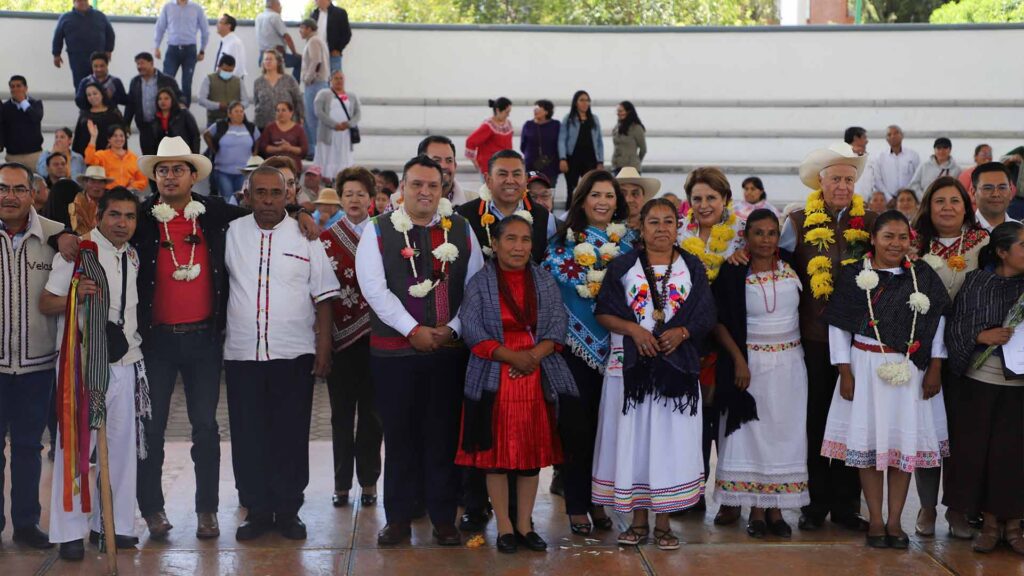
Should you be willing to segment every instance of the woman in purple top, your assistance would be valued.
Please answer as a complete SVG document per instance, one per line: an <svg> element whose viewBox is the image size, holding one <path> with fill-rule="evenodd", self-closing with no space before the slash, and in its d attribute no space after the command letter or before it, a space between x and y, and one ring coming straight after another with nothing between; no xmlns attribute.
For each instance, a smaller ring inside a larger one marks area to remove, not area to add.
<svg viewBox="0 0 1024 576"><path fill-rule="evenodd" d="M560 127L560 122L553 119L554 104L548 100L537 100L533 111L535 119L525 122L521 132L521 138L520 149L524 156L526 166L528 171L542 173L548 177L553 189L557 184L557 179L559 175L558 154L558 138Z"/></svg>

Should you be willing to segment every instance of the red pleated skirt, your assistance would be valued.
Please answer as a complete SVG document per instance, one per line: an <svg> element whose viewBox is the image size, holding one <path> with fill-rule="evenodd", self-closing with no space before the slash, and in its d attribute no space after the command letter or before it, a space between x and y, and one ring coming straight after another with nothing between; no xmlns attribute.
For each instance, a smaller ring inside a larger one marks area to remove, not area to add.
<svg viewBox="0 0 1024 576"><path fill-rule="evenodd" d="M494 401L492 415L492 447L488 450L476 452L467 452L462 449L461 432L459 447L455 464L483 469L530 470L562 463L562 451L555 425L554 408L545 401L542 387L540 369L528 376L516 379L509 378L509 365L502 365L499 388ZM506 347L517 351L533 348L533 341L529 333L522 331L505 331L504 336Z"/></svg>

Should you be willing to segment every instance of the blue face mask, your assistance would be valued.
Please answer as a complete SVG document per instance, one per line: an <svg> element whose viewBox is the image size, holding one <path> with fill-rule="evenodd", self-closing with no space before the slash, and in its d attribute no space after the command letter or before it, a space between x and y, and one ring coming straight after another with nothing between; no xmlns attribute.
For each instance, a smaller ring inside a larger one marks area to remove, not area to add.
<svg viewBox="0 0 1024 576"><path fill-rule="evenodd" d="M226 81L230 80L233 76L233 72L231 72L220 70L218 73L221 78Z"/></svg>

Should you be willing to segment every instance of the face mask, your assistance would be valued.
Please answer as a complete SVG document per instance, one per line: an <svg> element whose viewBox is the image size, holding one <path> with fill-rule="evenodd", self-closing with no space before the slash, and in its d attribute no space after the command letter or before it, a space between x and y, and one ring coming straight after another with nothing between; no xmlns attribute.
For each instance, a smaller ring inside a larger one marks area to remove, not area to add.
<svg viewBox="0 0 1024 576"><path fill-rule="evenodd" d="M233 72L229 72L221 70L218 73L221 78L226 81L230 80L233 76Z"/></svg>

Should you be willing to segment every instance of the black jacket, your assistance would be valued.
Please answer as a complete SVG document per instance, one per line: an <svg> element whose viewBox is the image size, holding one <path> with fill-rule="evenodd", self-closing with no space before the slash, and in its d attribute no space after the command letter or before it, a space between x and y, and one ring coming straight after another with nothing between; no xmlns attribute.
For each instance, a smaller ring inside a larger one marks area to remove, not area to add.
<svg viewBox="0 0 1024 576"><path fill-rule="evenodd" d="M23 112L11 98L2 103L2 137L0 137L0 147L6 147L7 154L29 154L42 150L43 140L41 125L44 114L42 101L28 96L29 109Z"/></svg>
<svg viewBox="0 0 1024 576"><path fill-rule="evenodd" d="M192 192L192 199L204 204L206 211L199 218L199 225L202 230L209 253L213 292L213 320L219 332L225 328L226 310L229 292L227 271L225 267L225 238L230 222L249 213L246 209L231 205L217 199L211 200ZM152 208L159 195L155 194L140 207L137 229L130 243L137 249L140 262L137 284L139 298L138 315L139 332L145 341L152 329L153 303L157 255L160 248L160 234L159 224L152 215Z"/></svg>
<svg viewBox="0 0 1024 576"><path fill-rule="evenodd" d="M172 107L167 131L164 130L159 119L155 119L148 128L151 132L154 144L158 145L164 137L173 137L178 136L183 138L193 153L200 153L201 134L194 116L187 109L177 109Z"/></svg>
<svg viewBox="0 0 1024 576"><path fill-rule="evenodd" d="M142 80L140 75L136 75L130 82L127 99L124 112L124 119L126 124L131 124L133 120L138 128L142 130L144 126L144 121L142 113L143 109L143 99ZM157 84L157 91L164 88L169 88L173 90L176 95L176 99L180 102L185 102L183 98L175 78L156 70Z"/></svg>
<svg viewBox="0 0 1024 576"><path fill-rule="evenodd" d="M328 6L327 23L327 43L330 51L337 51L342 52L351 40L352 33L348 17L346 10L332 4ZM314 21L318 21L320 11L318 7L311 12L311 17Z"/></svg>
<svg viewBox="0 0 1024 576"><path fill-rule="evenodd" d="M530 212L533 217L532 232L532 258L535 263L541 263L544 259L548 241L547 234L548 218L551 217L548 211L542 206L533 202ZM458 206L455 211L465 218L469 223L474 232L481 247L489 247L487 235L480 221L479 209L482 201L478 198ZM494 233L497 226L497 221L490 226L490 233Z"/></svg>

